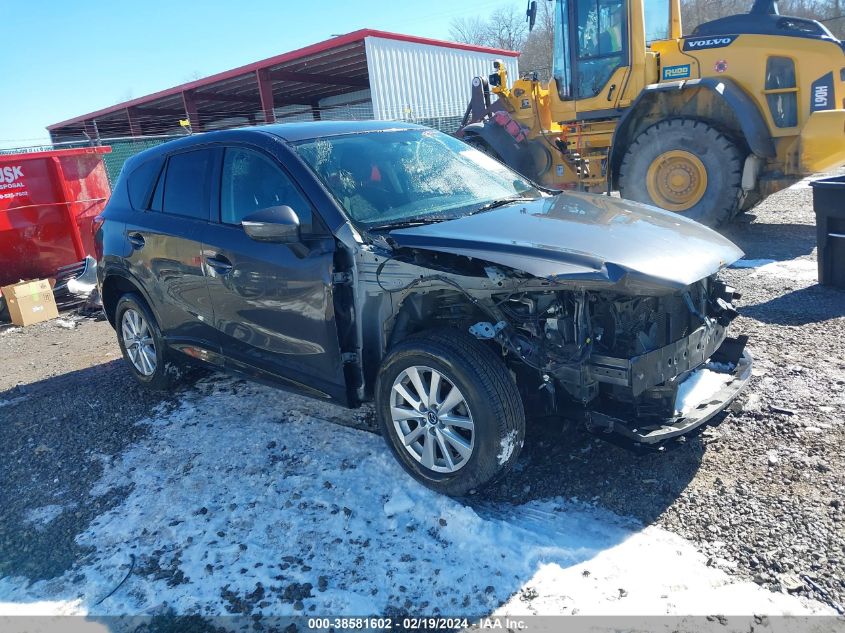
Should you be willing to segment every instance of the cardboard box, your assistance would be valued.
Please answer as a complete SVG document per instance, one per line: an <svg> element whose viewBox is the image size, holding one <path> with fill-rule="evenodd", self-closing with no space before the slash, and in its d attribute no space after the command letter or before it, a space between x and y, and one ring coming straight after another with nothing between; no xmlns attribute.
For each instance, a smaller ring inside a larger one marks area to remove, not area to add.
<svg viewBox="0 0 845 633"><path fill-rule="evenodd" d="M0 291L5 299L12 322L16 325L25 326L53 319L58 317L58 312L51 286L48 280L35 280L22 282L3 287Z"/></svg>

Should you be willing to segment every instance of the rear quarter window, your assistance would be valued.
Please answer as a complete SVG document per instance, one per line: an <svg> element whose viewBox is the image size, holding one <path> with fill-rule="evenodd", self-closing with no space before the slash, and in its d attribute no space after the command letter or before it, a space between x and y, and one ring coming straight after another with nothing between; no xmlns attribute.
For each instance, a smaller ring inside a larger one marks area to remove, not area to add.
<svg viewBox="0 0 845 633"><path fill-rule="evenodd" d="M212 150L203 149L184 152L172 155L168 159L164 181L162 207L164 213L189 217L205 220L209 220L210 182L210 172L214 156Z"/></svg>
<svg viewBox="0 0 845 633"><path fill-rule="evenodd" d="M150 198L154 186L158 179L161 169L163 161L161 158L154 158L143 163L132 171L129 175L127 181L127 186L130 203L133 208L137 210L145 210L149 208Z"/></svg>

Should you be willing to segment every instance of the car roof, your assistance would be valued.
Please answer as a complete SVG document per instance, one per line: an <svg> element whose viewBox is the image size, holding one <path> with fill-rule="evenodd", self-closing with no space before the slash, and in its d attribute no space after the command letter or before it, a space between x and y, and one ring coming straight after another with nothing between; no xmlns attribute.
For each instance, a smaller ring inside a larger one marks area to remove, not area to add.
<svg viewBox="0 0 845 633"><path fill-rule="evenodd" d="M131 171L135 165L157 156L203 144L243 138L247 135L272 135L286 142L297 142L311 139L350 134L370 133L414 129L429 129L424 126L403 122L367 120L365 121L325 121L280 123L257 126L241 127L192 135L166 142L143 151L131 157L127 162L127 166Z"/></svg>
<svg viewBox="0 0 845 633"><path fill-rule="evenodd" d="M324 121L272 124L251 128L277 136L285 141L294 142L321 137L360 133L413 129L426 129L422 126L405 122L368 120L366 121Z"/></svg>

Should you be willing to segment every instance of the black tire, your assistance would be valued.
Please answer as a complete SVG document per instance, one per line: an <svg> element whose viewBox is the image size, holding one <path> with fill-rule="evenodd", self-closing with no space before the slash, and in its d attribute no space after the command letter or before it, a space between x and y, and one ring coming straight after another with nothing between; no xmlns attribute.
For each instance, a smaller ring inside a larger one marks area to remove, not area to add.
<svg viewBox="0 0 845 633"><path fill-rule="evenodd" d="M479 490L493 483L509 471L517 460L525 439L525 415L516 383L501 358L481 342L469 335L455 330L431 330L408 337L393 348L384 361L378 376L375 393L376 413L381 432L397 460L414 478L435 491L452 496L462 496ZM416 460L405 447L394 425L391 413L391 395L394 383L404 370L416 366L428 367L440 373L462 393L474 423L474 445L471 454L459 469L451 473L435 472Z"/></svg>
<svg viewBox="0 0 845 633"><path fill-rule="evenodd" d="M476 134L468 134L463 139L463 141L475 149L495 159L500 162L503 162L501 156L480 136Z"/></svg>
<svg viewBox="0 0 845 633"><path fill-rule="evenodd" d="M624 198L664 208L669 208L651 196L648 185L650 167L659 157L670 151L681 151L691 153L703 164L707 177L706 188L698 201L688 209L678 212L683 216L715 228L730 220L738 211L741 199L742 155L737 146L721 132L704 122L687 118L673 118L658 123L648 128L637 137L625 153L620 169L620 194Z"/></svg>
<svg viewBox="0 0 845 633"><path fill-rule="evenodd" d="M178 372L175 365L168 360L165 342L157 322L147 304L139 295L132 293L126 293L118 300L115 311L115 328L120 348L131 374L142 385L152 390L166 390L171 387ZM124 336L123 328L124 316L131 309L142 316L149 329L155 352L155 367L151 374L146 375L137 368L130 356Z"/></svg>

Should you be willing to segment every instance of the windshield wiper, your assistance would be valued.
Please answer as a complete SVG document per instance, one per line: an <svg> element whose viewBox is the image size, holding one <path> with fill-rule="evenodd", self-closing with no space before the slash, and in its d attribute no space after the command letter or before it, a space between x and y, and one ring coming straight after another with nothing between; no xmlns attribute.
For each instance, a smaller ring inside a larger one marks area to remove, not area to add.
<svg viewBox="0 0 845 633"><path fill-rule="evenodd" d="M515 197L511 197L499 199L490 202L483 205L477 209L466 215L472 215L483 212L515 202L525 202L534 200L535 199L522 196L517 196Z"/></svg>
<svg viewBox="0 0 845 633"><path fill-rule="evenodd" d="M448 218L436 218L422 219L399 221L377 225L369 226L366 229L370 231L377 230L407 228L426 225L449 220L455 218L450 217Z"/></svg>

